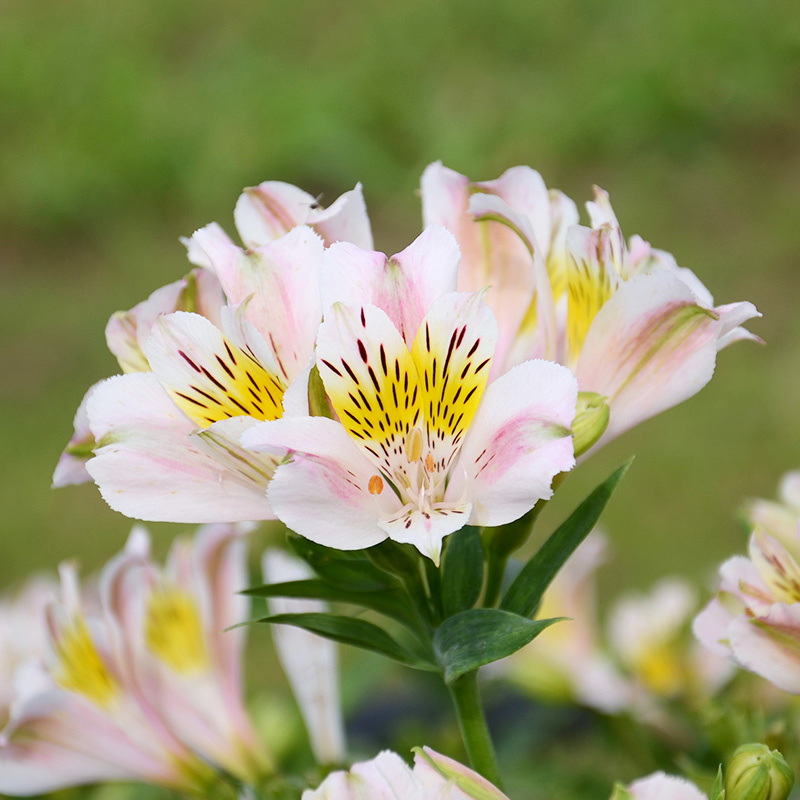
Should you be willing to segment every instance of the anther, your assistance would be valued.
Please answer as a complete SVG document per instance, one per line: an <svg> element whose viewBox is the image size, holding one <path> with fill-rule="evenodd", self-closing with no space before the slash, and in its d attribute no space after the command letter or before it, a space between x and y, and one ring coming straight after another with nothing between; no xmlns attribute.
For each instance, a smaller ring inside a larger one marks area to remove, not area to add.
<svg viewBox="0 0 800 800"><path fill-rule="evenodd" d="M422 455L422 433L420 427L415 427L409 431L405 438L405 453L409 463L413 463L419 460Z"/></svg>
<svg viewBox="0 0 800 800"><path fill-rule="evenodd" d="M434 459L429 451L425 459L425 465L428 471L433 471L435 464Z"/></svg>
<svg viewBox="0 0 800 800"><path fill-rule="evenodd" d="M383 479L377 474L372 476L369 480L368 485L369 492L374 495L379 494L383 491L384 484Z"/></svg>

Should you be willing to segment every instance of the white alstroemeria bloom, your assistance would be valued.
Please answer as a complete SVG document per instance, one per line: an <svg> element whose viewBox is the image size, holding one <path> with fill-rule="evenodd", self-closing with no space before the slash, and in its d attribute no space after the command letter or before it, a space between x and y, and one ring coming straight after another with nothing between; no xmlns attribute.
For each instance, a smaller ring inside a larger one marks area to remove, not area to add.
<svg viewBox="0 0 800 800"><path fill-rule="evenodd" d="M336 643L299 628L287 625L273 625L271 630L275 648L301 712L315 758L319 764L340 764L345 760L346 747L339 688L339 674L338 651ZM306 563L278 548L269 548L262 558L264 580L270 583L304 580L314 577L314 573ZM268 600L270 614L326 612L328 604L317 600L275 597Z"/></svg>
<svg viewBox="0 0 800 800"><path fill-rule="evenodd" d="M322 240L309 228L301 226L264 246L246 251L204 229L194 235L198 248L205 248L210 267L227 300L214 319L201 313L181 311L158 315L142 350L150 370L114 377L96 386L87 403L88 422L95 442L94 455L86 467L111 507L132 517L151 520L193 522L224 522L274 518L264 492L277 464L276 457L246 451L238 444L242 431L257 421L282 417L288 388L299 377L302 384L308 368L321 315L319 276L323 250Z"/></svg>
<svg viewBox="0 0 800 800"><path fill-rule="evenodd" d="M631 427L689 398L705 385L713 374L717 351L738 339L755 338L740 325L759 314L750 302L714 307L711 295L691 271L678 267L672 256L633 236L627 246L605 192L597 188L595 201L587 204L592 228L579 226L576 206L561 194L546 191L538 173L518 166L495 181L476 184L436 163L427 169L422 181L423 213L426 223L441 222L451 227L469 257L462 288L495 285L488 298L501 324L502 361L495 362L494 374L500 374L526 358L546 357L567 365L576 373L580 390L606 396L611 409L610 424L600 442L606 442ZM508 243L509 234L517 240L512 247Z"/></svg>
<svg viewBox="0 0 800 800"><path fill-rule="evenodd" d="M752 528L762 528L769 534L777 539L790 550L797 546L798 526L800 519L800 471L790 471L782 476L779 484L777 500L755 499L746 503L744 510L745 518Z"/></svg>
<svg viewBox="0 0 800 800"><path fill-rule="evenodd" d="M316 790L305 790L301 800L409 800L509 800L503 793L483 777L459 763L428 748L415 748L415 761L413 769L398 755L390 751L383 751L372 760L355 764L348 772L340 771L331 773Z"/></svg>
<svg viewBox="0 0 800 800"><path fill-rule="evenodd" d="M646 713L649 700L674 697L679 695L704 701L713 695L731 676L732 672L729 664L723 659L698 647L689 632L690 621L698 603L694 588L683 578L673 577L660 580L646 593L632 592L622 596L609 611L609 639L614 653L627 672L636 682L641 694L635 703Z"/></svg>
<svg viewBox="0 0 800 800"><path fill-rule="evenodd" d="M458 265L458 247L443 227L424 232L408 249L390 259L346 244L329 249L323 287L339 277L346 302L338 301L328 308L317 338L317 367L338 420L319 417L285 419L253 426L243 434L242 444L255 450L285 448L293 457L276 471L267 496L276 515L301 535L332 547L352 550L371 546L387 538L412 544L438 564L443 537L467 524L500 525L520 517L540 499L551 496L551 478L575 464L570 431L578 392L572 373L558 365L541 361L524 363L487 386L498 327L481 293L440 292Z"/></svg>
<svg viewBox="0 0 800 800"><path fill-rule="evenodd" d="M48 609L49 650L40 666L31 662L19 669L11 720L0 737L0 793L31 794L102 780L139 780L193 792L203 791L215 778L214 766L249 782L269 771L269 763L255 737L241 699L242 630L222 631L247 616L247 601L236 593L246 582L244 544L240 532L230 526L211 526L200 530L194 542L177 541L163 570L150 561L148 535L135 528L124 551L107 564L99 579L99 608L92 612L85 606L72 565L61 566L63 600Z"/></svg>
<svg viewBox="0 0 800 800"><path fill-rule="evenodd" d="M720 584L717 595L694 620L694 632L702 644L713 652L730 659L740 666L763 677L778 688L794 694L800 694L800 543L796 537L793 547L788 547L758 525L750 538L749 557L734 556L720 566Z"/></svg>
<svg viewBox="0 0 800 800"><path fill-rule="evenodd" d="M630 682L623 676L605 651L598 616L598 602L595 571L605 559L607 540L602 531L594 531L569 559L548 588L536 616L541 619L560 617L568 618L563 624L555 626L516 653L497 664L497 674L505 676L523 690L548 700L575 702L613 715L630 706L633 697Z"/></svg>
<svg viewBox="0 0 800 800"><path fill-rule="evenodd" d="M57 584L46 576L36 576L27 580L17 591L0 596L0 730L8 722L14 693L14 676L19 665L27 661L42 659L47 649L47 639L44 621L46 605L57 595Z"/></svg>

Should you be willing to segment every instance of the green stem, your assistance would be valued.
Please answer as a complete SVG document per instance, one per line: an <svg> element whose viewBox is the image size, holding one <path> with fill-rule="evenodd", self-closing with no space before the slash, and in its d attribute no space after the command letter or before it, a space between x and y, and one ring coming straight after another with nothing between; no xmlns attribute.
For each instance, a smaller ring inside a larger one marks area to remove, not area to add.
<svg viewBox="0 0 800 800"><path fill-rule="evenodd" d="M509 556L501 554L494 550L490 550L488 555L487 574L487 580L483 603L484 608L493 608L496 604L501 590L507 562Z"/></svg>
<svg viewBox="0 0 800 800"><path fill-rule="evenodd" d="M472 768L478 772L500 789L501 783L494 749L481 702L478 685L478 670L476 669L455 680L449 687L456 711L462 736Z"/></svg>

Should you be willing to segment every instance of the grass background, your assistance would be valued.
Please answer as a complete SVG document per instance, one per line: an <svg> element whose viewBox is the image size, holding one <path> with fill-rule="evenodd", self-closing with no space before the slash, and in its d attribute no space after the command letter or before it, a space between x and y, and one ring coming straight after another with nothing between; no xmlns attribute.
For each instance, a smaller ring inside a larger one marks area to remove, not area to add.
<svg viewBox="0 0 800 800"><path fill-rule="evenodd" d="M51 492L50 477L85 388L117 369L102 339L105 322L114 310L131 306L188 269L179 237L215 219L232 232L232 208L241 188L269 178L292 182L328 202L362 180L379 249L395 253L420 231L418 180L424 166L435 158L475 179L491 179L513 164L530 164L579 202L589 199L593 182L608 190L627 236L637 232L699 274L720 302L751 299L765 315L750 326L768 342L765 348L744 342L721 354L714 381L696 397L625 436L576 471L546 514L544 528L564 517L575 502L632 452L638 459L604 518L617 555L603 576L606 596L677 571L705 581L716 562L744 546L734 513L744 496L773 494L781 472L800 465L800 317L797 313L800 172L800 10L786 0L714 0L682 5L663 0L525 2L460 0L237 2L0 0L0 439L0 502L5 520L0 547L0 587L71 556L93 569L120 548L131 522L108 510L92 485ZM175 528L157 525L158 549L165 550Z"/></svg>

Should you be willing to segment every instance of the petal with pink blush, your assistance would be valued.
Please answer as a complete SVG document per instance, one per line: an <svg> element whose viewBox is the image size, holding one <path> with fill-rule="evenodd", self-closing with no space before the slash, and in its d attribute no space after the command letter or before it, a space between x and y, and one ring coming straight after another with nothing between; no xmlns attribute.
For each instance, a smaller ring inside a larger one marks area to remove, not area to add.
<svg viewBox="0 0 800 800"><path fill-rule="evenodd" d="M252 473L232 470L228 464L222 463L196 444L192 436L197 428L174 404L152 373L138 373L109 379L98 386L87 407L90 425L98 444L87 467L107 503L114 509L134 518L162 521L193 522L212 522L266 519L274 518L264 495L268 480L257 480Z"/></svg>
<svg viewBox="0 0 800 800"><path fill-rule="evenodd" d="M570 370L550 362L537 361L521 364L489 385L459 454L459 464L468 472L473 508L470 524L499 525L516 519L527 511L540 499L550 497L552 478L574 466L574 456L570 429L577 399L577 384Z"/></svg>
<svg viewBox="0 0 800 800"><path fill-rule="evenodd" d="M581 390L596 392L609 398L611 413L609 425L601 441L606 443L629 428L693 396L708 382L713 374L721 322L715 312L698 305L692 292L677 278L665 271L637 277L623 284L598 312L589 330L577 364L576 372Z"/></svg>

